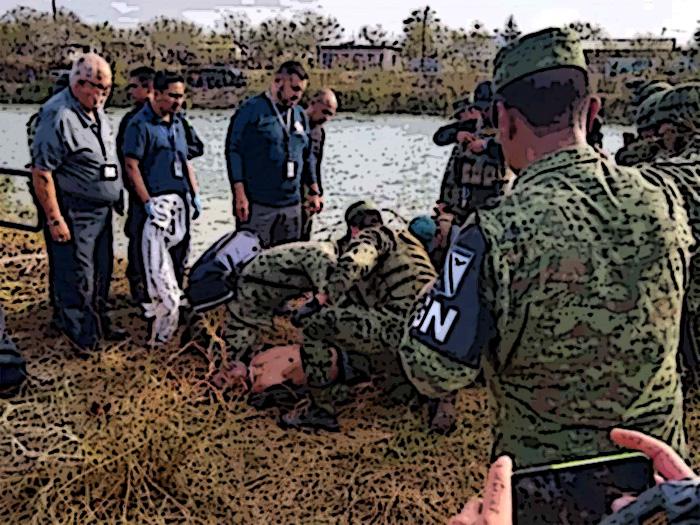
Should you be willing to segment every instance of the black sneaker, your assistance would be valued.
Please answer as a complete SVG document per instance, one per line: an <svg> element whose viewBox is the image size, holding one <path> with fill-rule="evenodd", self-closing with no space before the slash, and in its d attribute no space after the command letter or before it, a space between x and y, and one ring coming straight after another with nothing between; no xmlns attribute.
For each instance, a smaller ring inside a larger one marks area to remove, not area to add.
<svg viewBox="0 0 700 525"><path fill-rule="evenodd" d="M248 398L247 403L258 410L263 410L275 407L291 410L306 396L307 392L305 388L295 385L289 381L285 381L284 383L270 387L263 391L258 393L251 393Z"/></svg>
<svg viewBox="0 0 700 525"><path fill-rule="evenodd" d="M114 326L110 326L104 330L103 338L105 341L116 342L120 342L125 340L129 337L129 333L124 329Z"/></svg>
<svg viewBox="0 0 700 525"><path fill-rule="evenodd" d="M340 427L337 418L332 414L326 410L312 403L308 403L300 406L282 415L277 422L281 429L318 429L330 432L340 432Z"/></svg>

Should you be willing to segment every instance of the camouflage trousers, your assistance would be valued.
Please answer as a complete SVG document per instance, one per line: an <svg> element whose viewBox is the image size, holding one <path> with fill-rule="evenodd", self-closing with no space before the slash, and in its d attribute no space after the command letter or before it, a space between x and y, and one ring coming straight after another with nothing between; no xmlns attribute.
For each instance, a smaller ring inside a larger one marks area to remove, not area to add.
<svg viewBox="0 0 700 525"><path fill-rule="evenodd" d="M303 342L301 356L308 387L315 402L330 412L334 412L334 406L340 392L345 396L347 391L335 382L330 374L336 350L368 357L369 370L362 370L368 374L377 374L380 387L386 392L412 391L402 371L397 352L407 320L388 312L370 309L358 305L326 307L303 321Z"/></svg>
<svg viewBox="0 0 700 525"><path fill-rule="evenodd" d="M264 285L253 281L239 283L236 298L227 304L227 316L223 333L223 337L229 354L235 359L239 359L265 340L274 340L279 344L290 344L299 342L290 331L283 328L276 323L275 311L289 300L301 295L303 291L292 287Z"/></svg>

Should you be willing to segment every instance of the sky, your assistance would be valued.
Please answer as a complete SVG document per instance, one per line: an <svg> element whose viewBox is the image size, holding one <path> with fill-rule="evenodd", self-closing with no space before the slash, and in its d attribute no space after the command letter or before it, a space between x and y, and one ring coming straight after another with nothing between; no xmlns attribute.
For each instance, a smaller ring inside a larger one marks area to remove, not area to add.
<svg viewBox="0 0 700 525"><path fill-rule="evenodd" d="M676 37L679 43L688 43L700 22L700 0L587 0L531 0L309 0L56 0L59 7L69 8L88 21L95 22L107 20L116 25L127 27L160 15L181 18L213 27L224 11L239 11L247 13L254 23L277 14L291 17L300 10L311 9L336 17L346 30L349 40L364 24L379 24L391 32L400 34L402 21L413 8L422 7L427 3L436 10L443 22L452 27L469 27L474 20L480 20L489 29L503 26L506 19L512 12L521 30L528 32L554 25L562 25L574 20L584 20L600 24L615 38L631 37L639 33L653 33L659 35L666 27L665 36ZM0 0L0 14L20 4L49 11L51 0Z"/></svg>

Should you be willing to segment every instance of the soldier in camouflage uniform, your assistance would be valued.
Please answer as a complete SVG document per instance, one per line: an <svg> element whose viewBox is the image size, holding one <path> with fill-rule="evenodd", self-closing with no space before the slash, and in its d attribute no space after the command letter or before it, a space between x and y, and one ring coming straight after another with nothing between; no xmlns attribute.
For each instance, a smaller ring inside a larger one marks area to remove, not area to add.
<svg viewBox="0 0 700 525"><path fill-rule="evenodd" d="M400 402L414 391L402 373L396 350L401 340L409 314L420 291L435 279L436 273L424 248L419 241L406 230L394 230L384 226L380 213L371 203L361 202L349 208L345 219L352 234L329 278L325 294L319 301L323 306L313 314L300 320L305 338L300 352L312 403L283 415L279 423L283 428L314 427L335 431L339 429L335 416L332 386L340 382L351 383L367 378L370 369L380 371L384 377L383 387L395 401Z"/></svg>
<svg viewBox="0 0 700 525"><path fill-rule="evenodd" d="M670 84L663 82L653 82L642 87L633 99L632 104L636 108L635 121L637 129L637 135L632 142L622 147L615 155L616 162L620 165L631 166L644 162L648 162L656 158L660 153L662 147L659 143L658 130L660 122L657 118L657 106L664 94L673 88Z"/></svg>
<svg viewBox="0 0 700 525"><path fill-rule="evenodd" d="M653 124L653 135L645 141L640 140L639 145L648 144L644 154L635 157L630 154L628 160L636 164L654 161L654 168L650 172L660 184L674 183L682 196L696 243L700 243L700 83L685 83L650 96L649 104L641 104L643 121ZM686 297L686 335L682 349L686 374L689 382L697 381L700 370L700 270L698 256L694 255L691 261L689 282Z"/></svg>
<svg viewBox="0 0 700 525"><path fill-rule="evenodd" d="M298 298L309 292L314 293L325 289L328 271L336 262L336 245L331 242L308 241L291 243L264 250L243 268L236 282L236 299L227 303L228 317L223 337L229 351L239 358L259 346L264 337L279 336L275 329L275 315L292 299Z"/></svg>
<svg viewBox="0 0 700 525"><path fill-rule="evenodd" d="M470 212L487 204L499 194L502 185L506 180L503 160L500 148L495 140L495 130L490 118L490 112L493 93L491 81L485 81L476 86L472 103L460 106L457 115L463 118L469 118L473 115L478 115L477 124L474 130L450 134L444 131L451 127L440 128L433 139L437 144L443 145L450 136L450 143L457 142L453 149L444 174L437 204L439 211L454 214L455 224L461 224Z"/></svg>
<svg viewBox="0 0 700 525"><path fill-rule="evenodd" d="M437 398L473 383L481 367L485 371L494 421L494 457L509 452L519 467L597 455L614 449L608 437L609 428L620 425L636 428L666 441L683 454L686 450L681 387L676 363L684 283L692 240L686 213L678 196L653 183L637 168L619 168L586 144L586 117L596 113L599 102L590 96L586 62L580 43L567 30L549 29L525 36L499 52L495 62L499 135L507 163L518 175L511 191L494 209L478 212L453 242L444 268L436 284L420 304L399 351L405 370L422 394Z"/></svg>

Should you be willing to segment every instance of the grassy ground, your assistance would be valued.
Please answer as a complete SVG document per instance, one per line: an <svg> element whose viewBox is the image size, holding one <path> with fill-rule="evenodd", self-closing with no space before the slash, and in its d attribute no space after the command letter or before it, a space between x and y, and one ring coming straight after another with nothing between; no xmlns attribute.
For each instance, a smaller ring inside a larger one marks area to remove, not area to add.
<svg viewBox="0 0 700 525"><path fill-rule="evenodd" d="M49 318L46 284L47 265L41 240L35 236L0 234L0 256L3 260L0 299L6 311L12 335L28 359L31 378L18 397L0 401L0 503L4 523L134 523L247 523L442 523L482 486L490 438L484 389L471 389L459 393L459 429L449 437L432 436L425 431L425 415L405 408L382 409L371 387L359 388L352 404L341 409L342 434L284 433L274 423L274 412L260 413L248 407L239 393L222 391L213 385L206 353L180 353L177 346L151 351L144 350L145 324L127 303L122 260L115 273L116 320L134 334L131 340L110 346L88 361L73 357L65 340L45 335ZM696 467L700 462L697 438L700 431L699 402L694 392L688 407L688 421Z"/></svg>

